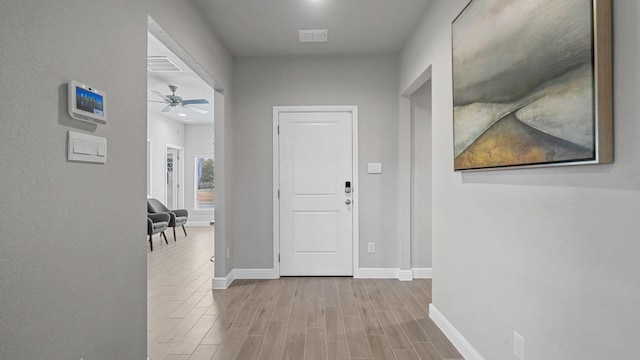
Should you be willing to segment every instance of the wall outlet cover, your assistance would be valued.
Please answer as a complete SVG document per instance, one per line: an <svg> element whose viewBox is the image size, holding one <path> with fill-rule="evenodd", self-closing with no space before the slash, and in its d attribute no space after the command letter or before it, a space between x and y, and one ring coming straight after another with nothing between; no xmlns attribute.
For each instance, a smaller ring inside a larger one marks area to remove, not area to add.
<svg viewBox="0 0 640 360"><path fill-rule="evenodd" d="M513 352L517 359L521 360L525 360L525 341L524 337L514 330L513 333Z"/></svg>
<svg viewBox="0 0 640 360"><path fill-rule="evenodd" d="M368 253L371 254L375 253L375 243L371 242L369 242L368 245Z"/></svg>

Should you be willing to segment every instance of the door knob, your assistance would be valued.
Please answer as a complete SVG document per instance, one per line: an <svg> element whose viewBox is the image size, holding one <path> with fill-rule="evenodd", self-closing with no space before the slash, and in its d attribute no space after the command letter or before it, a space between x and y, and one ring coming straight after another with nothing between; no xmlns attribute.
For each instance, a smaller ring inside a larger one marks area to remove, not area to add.
<svg viewBox="0 0 640 360"><path fill-rule="evenodd" d="M346 199L345 202L345 204L349 205L353 202L349 199Z"/></svg>

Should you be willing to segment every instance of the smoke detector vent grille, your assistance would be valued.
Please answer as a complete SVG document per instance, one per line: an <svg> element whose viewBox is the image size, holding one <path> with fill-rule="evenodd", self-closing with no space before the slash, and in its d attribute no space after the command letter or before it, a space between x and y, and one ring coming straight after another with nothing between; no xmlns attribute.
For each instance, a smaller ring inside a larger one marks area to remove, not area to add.
<svg viewBox="0 0 640 360"><path fill-rule="evenodd" d="M168 57L164 56L148 56L148 72L183 72L183 70L178 67L173 60Z"/></svg>
<svg viewBox="0 0 640 360"><path fill-rule="evenodd" d="M304 30L300 29L299 32L299 41L303 43L309 42L314 43L322 43L328 41L328 29L308 29Z"/></svg>

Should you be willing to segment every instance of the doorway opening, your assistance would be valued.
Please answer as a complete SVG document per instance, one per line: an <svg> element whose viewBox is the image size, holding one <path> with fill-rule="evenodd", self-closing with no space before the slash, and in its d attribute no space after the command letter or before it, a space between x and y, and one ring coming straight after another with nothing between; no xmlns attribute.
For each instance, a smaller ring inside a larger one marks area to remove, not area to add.
<svg viewBox="0 0 640 360"><path fill-rule="evenodd" d="M179 209L184 208L184 188L182 184L184 183L184 172L183 159L184 147L167 143L166 148L166 162L165 203L169 209Z"/></svg>
<svg viewBox="0 0 640 360"><path fill-rule="evenodd" d="M421 78L420 82L416 85L417 89L409 95L410 102L411 138L410 211L411 265L415 278L432 278L432 272L432 84L430 67Z"/></svg>
<svg viewBox="0 0 640 360"><path fill-rule="evenodd" d="M217 168L214 163L224 163L224 153L215 154L215 148L224 148L224 138L215 132L218 121L224 131L224 96L218 83L157 23L150 16L148 20L147 119L147 198L155 198L171 210L187 210L188 216L185 231L174 232L168 241L153 234L153 252L147 247L147 274L148 354L158 354L175 341L173 332L166 331L167 327L201 310L211 299L212 281L216 266L225 264L214 264L215 247L225 245L216 242L214 232L220 231L214 225L215 211L221 212L217 198L223 199L223 182L215 179L224 179L223 168ZM222 193L216 197L216 191Z"/></svg>

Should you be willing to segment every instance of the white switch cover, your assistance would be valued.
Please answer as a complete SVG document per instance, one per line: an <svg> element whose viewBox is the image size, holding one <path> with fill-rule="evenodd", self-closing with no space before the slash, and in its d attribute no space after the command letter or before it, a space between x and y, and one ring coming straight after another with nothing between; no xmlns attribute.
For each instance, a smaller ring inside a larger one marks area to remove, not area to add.
<svg viewBox="0 0 640 360"><path fill-rule="evenodd" d="M100 157L106 157L106 143L98 143L97 154Z"/></svg>
<svg viewBox="0 0 640 360"><path fill-rule="evenodd" d="M82 133L72 131L68 131L68 141L67 146L68 156L68 160L73 161L87 162L102 163L106 163L107 153L107 147L106 138L94 136Z"/></svg>
<svg viewBox="0 0 640 360"><path fill-rule="evenodd" d="M383 172L382 167L382 163L368 163L368 173L371 174L382 174Z"/></svg>

